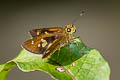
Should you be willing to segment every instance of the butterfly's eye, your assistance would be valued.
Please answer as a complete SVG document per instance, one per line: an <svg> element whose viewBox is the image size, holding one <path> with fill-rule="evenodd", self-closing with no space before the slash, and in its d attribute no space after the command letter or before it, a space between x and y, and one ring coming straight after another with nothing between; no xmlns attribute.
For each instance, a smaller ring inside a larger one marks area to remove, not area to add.
<svg viewBox="0 0 120 80"><path fill-rule="evenodd" d="M71 32L71 29L69 28L67 28L67 32Z"/></svg>

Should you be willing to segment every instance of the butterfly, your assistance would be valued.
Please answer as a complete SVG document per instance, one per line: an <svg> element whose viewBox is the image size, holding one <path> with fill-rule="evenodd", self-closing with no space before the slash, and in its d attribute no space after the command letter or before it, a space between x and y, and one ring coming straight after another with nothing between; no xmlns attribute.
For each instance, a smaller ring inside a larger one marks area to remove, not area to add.
<svg viewBox="0 0 120 80"><path fill-rule="evenodd" d="M60 50L60 48L66 45L69 45L70 42L73 42L73 37L74 39L73 33L77 32L76 31L76 27L72 24L69 24L64 27L59 27L43 28L30 30L29 33L30 33L32 37L33 38L28 40L24 42L23 41L22 47L28 51L29 51L36 54L41 54L43 55L42 58L46 58L57 50L61 51Z"/></svg>

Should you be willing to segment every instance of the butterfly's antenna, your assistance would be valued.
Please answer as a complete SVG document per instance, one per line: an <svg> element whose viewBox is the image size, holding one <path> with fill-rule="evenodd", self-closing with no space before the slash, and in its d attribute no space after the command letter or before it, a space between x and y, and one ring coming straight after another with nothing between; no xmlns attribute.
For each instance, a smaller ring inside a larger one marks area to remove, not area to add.
<svg viewBox="0 0 120 80"><path fill-rule="evenodd" d="M79 18L80 17L84 15L85 13L85 11L81 11L79 15L80 16L78 16L73 20L72 24L74 24Z"/></svg>

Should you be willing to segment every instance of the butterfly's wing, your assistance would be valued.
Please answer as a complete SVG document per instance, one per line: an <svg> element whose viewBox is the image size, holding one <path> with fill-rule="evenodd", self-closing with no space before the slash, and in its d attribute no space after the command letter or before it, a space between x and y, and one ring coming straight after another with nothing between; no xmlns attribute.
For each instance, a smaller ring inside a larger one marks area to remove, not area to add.
<svg viewBox="0 0 120 80"><path fill-rule="evenodd" d="M57 41L55 40L61 41L57 39L59 39L65 36L63 35L65 34L59 33L55 33L57 32L53 33L52 33L41 36L34 37L34 38L26 41L22 44L23 48L24 48L29 51L33 53L42 54L44 54L48 47L50 47L50 45L53 46L50 44L54 44L52 43Z"/></svg>
<svg viewBox="0 0 120 80"><path fill-rule="evenodd" d="M40 54L44 52L51 40L50 39L53 39L51 37L48 37L43 39L41 38L41 39L39 37L35 37L35 38L25 41L22 45L24 49L25 48L27 50L33 53L37 53L37 54ZM44 46L42 44L44 44ZM43 42L42 41L43 40ZM41 39L42 39L42 40Z"/></svg>
<svg viewBox="0 0 120 80"><path fill-rule="evenodd" d="M32 36L33 37L39 36L51 33L58 32L60 32L64 29L61 27L54 27L50 28L43 28L30 30L29 32Z"/></svg>

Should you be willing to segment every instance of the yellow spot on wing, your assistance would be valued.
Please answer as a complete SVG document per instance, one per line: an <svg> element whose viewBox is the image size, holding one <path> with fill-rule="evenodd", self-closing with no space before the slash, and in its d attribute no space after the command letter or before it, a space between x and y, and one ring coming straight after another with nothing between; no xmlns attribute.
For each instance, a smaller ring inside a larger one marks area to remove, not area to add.
<svg viewBox="0 0 120 80"><path fill-rule="evenodd" d="M32 41L31 44L34 44L34 41Z"/></svg>
<svg viewBox="0 0 120 80"><path fill-rule="evenodd" d="M45 47L47 45L47 41L42 43L42 47Z"/></svg>
<svg viewBox="0 0 120 80"><path fill-rule="evenodd" d="M39 33L41 32L37 31L37 35L41 34Z"/></svg>
<svg viewBox="0 0 120 80"><path fill-rule="evenodd" d="M38 44L38 48L39 47L42 45Z"/></svg>
<svg viewBox="0 0 120 80"><path fill-rule="evenodd" d="M48 34L48 32L45 32L45 34Z"/></svg>
<svg viewBox="0 0 120 80"><path fill-rule="evenodd" d="M45 47L47 45L47 41L43 39L41 39L42 45L42 47Z"/></svg>

